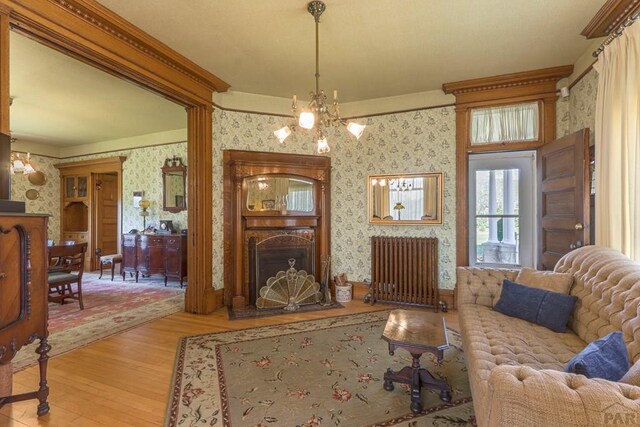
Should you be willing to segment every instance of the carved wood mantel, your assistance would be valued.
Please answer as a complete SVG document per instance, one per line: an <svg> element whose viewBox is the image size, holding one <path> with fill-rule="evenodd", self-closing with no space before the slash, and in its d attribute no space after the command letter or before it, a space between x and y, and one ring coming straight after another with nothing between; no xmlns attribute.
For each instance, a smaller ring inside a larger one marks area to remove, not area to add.
<svg viewBox="0 0 640 427"><path fill-rule="evenodd" d="M316 272L320 272L321 257L330 254L330 158L326 157L233 150L225 150L224 155L224 293L226 305L232 305L234 309L242 309L250 300L246 264L249 238L263 235L267 230L301 233L314 240ZM245 178L260 176L265 177L272 175L305 178L313 181L314 191L314 209L309 212L289 212L249 210L246 203L247 189Z"/></svg>

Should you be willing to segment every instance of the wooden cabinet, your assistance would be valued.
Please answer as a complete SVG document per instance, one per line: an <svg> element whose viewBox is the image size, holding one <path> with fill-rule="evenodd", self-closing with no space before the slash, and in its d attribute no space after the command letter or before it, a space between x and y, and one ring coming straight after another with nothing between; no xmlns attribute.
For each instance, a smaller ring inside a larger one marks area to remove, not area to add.
<svg viewBox="0 0 640 427"><path fill-rule="evenodd" d="M0 213L0 364L4 365L10 362L23 345L39 340L39 345L35 351L39 354L40 376L40 385L38 391L11 396L0 396L0 406L8 403L37 398L39 402L37 413L41 416L49 411L47 400L49 390L46 377L49 346L48 341L48 307L47 297L48 293L47 274L47 216L23 214L19 215Z"/></svg>
<svg viewBox="0 0 640 427"><path fill-rule="evenodd" d="M122 238L122 248L121 252L123 256L122 265L123 281L126 277L126 273L135 273L137 283L140 274L145 276L157 274L164 274L165 286L168 279L179 280L182 288L184 278L187 274L187 236L175 234L166 235L124 234Z"/></svg>
<svg viewBox="0 0 640 427"><path fill-rule="evenodd" d="M99 266L99 256L104 255L115 254L120 246L118 239L120 237L122 220L122 196L121 192L122 162L127 158L123 157L111 157L93 160L60 164L54 165L60 171L61 185L61 232L59 240L64 241L71 240L80 243L88 243L88 247L85 262L85 269L89 271L96 270ZM113 186L107 186L105 176L109 176Z"/></svg>
<svg viewBox="0 0 640 427"><path fill-rule="evenodd" d="M89 181L89 175L72 175L70 176L65 176L63 180L63 193L64 197L67 201L76 200L84 200L88 198L89 193L88 189Z"/></svg>

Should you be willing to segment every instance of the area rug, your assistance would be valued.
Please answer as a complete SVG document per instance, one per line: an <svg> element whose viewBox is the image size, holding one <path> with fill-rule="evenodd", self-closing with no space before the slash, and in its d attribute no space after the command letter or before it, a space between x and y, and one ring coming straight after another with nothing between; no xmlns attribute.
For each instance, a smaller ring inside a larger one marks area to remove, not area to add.
<svg viewBox="0 0 640 427"><path fill-rule="evenodd" d="M383 389L383 375L388 367L397 370L411 364L411 357L405 350L397 350L394 356L389 356L387 343L380 338L389 312L383 311L226 332L184 337L179 342L174 373L164 426L316 426L321 425L344 426L384 426L401 425L475 426L475 419L460 336L449 329L450 348L445 351L445 359L439 364L432 355L424 354L420 362L438 377L446 377L452 387L452 401L447 405L439 399L439 393L426 389L422 390L423 413L413 415L409 408L410 400L409 385L398 385L390 393Z"/></svg>
<svg viewBox="0 0 640 427"><path fill-rule="evenodd" d="M54 357L139 325L177 312L184 309L184 289L180 289L178 284L165 287L163 278L148 277L136 284L134 280L123 281L117 278L112 282L109 278L98 279L98 275L94 273L85 273L83 283L84 310L80 310L77 301L69 300L65 304L49 303L49 343L52 347L48 356ZM14 373L37 363L38 355L34 352L38 345L37 341L31 345L23 347L13 360Z"/></svg>

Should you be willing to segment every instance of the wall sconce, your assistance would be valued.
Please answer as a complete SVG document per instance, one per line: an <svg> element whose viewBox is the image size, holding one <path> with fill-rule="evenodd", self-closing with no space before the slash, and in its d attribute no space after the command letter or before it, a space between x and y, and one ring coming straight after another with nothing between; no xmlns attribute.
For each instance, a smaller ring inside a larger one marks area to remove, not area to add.
<svg viewBox="0 0 640 427"><path fill-rule="evenodd" d="M13 153L12 151L10 159L10 172L12 175L17 173L30 174L36 172L36 171L31 164L30 159L30 153L27 153L26 159L21 158L19 153Z"/></svg>

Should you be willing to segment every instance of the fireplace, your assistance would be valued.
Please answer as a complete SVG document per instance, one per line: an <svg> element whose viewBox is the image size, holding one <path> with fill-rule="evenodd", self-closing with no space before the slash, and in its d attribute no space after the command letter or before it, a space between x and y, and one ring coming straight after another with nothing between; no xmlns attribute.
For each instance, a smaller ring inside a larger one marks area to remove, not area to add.
<svg viewBox="0 0 640 427"><path fill-rule="evenodd" d="M315 242L307 237L312 231L301 234L289 234L276 230L271 232L267 231L262 240L256 236L250 237L248 244L249 250L248 269L250 304L254 306L261 288L267 284L267 280L271 277L275 277L279 271L286 271L289 267L288 259L295 260L295 270L303 270L312 275L318 282L319 278L316 274L314 259Z"/></svg>
<svg viewBox="0 0 640 427"><path fill-rule="evenodd" d="M269 278L289 269L288 258L295 258L295 270L304 270L319 282L322 256L330 256L330 157L232 150L225 150L223 162L224 170L224 294L225 304L238 311L254 304L259 296L259 289L264 286Z"/></svg>

